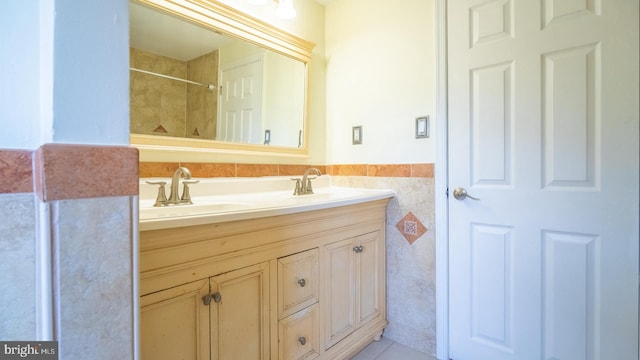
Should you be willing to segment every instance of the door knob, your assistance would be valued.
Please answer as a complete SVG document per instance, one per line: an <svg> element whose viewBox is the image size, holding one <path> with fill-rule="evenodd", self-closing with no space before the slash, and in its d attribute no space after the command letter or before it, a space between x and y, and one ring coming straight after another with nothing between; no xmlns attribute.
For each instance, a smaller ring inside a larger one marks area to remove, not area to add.
<svg viewBox="0 0 640 360"><path fill-rule="evenodd" d="M466 190L467 189L461 188L463 187L459 187L455 189L454 188L453 194L454 198L458 200L463 200L468 197L469 198L475 200L479 200L479 198L474 197L468 194Z"/></svg>

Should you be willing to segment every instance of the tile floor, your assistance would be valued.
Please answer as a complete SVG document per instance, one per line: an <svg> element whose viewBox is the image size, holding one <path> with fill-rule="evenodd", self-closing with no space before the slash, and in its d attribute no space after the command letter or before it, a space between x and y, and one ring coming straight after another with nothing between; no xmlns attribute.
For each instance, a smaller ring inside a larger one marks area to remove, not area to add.
<svg viewBox="0 0 640 360"><path fill-rule="evenodd" d="M434 357L395 342L389 339L383 337L380 341L371 343L360 352L350 359L352 360L436 360Z"/></svg>

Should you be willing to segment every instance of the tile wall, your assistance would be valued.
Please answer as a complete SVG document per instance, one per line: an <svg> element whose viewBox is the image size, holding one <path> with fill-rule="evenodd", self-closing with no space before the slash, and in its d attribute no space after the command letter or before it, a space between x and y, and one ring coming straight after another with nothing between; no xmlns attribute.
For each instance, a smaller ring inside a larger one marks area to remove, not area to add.
<svg viewBox="0 0 640 360"><path fill-rule="evenodd" d="M27 340L50 339L58 340L60 357L73 359L134 358L134 287L135 283L134 262L137 214L132 211L137 201L138 181L138 150L130 147L47 144L35 151L0 150L0 246L4 249L0 253L0 299L3 305L0 309L0 340Z"/></svg>
<svg viewBox="0 0 640 360"><path fill-rule="evenodd" d="M36 247L35 206L36 199L33 193L1 193L0 198L0 248L0 299L0 339L8 341L15 340L34 339L36 334L36 276L35 261ZM0 158L0 169L4 165Z"/></svg>
<svg viewBox="0 0 640 360"><path fill-rule="evenodd" d="M435 214L434 177L380 176L332 176L332 184L339 186L394 189L397 195L387 206L386 242L387 258L387 313L389 324L384 333L385 337L433 356L436 350L435 321Z"/></svg>

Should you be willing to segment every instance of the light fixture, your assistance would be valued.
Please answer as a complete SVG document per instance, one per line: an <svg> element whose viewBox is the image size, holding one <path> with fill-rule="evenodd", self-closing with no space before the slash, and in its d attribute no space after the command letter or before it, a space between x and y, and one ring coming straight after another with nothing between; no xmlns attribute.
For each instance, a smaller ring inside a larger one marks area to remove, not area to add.
<svg viewBox="0 0 640 360"><path fill-rule="evenodd" d="M279 17L285 19L290 19L296 16L296 11L293 5L293 0L279 0L278 2L278 6L275 13Z"/></svg>

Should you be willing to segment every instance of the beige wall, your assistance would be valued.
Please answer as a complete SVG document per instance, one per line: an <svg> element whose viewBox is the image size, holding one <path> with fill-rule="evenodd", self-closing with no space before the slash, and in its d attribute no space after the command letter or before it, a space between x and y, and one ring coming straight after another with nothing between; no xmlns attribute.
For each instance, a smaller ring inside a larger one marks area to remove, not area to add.
<svg viewBox="0 0 640 360"><path fill-rule="evenodd" d="M370 0L338 0L330 3L326 8L326 88L327 156L329 164L354 163L380 164L401 163L432 163L435 159L434 123L435 107L435 59L434 22L435 2L422 0L379 1L373 7ZM431 115L431 139L415 139L415 117ZM355 146L351 144L351 128L363 125L363 144Z"/></svg>

